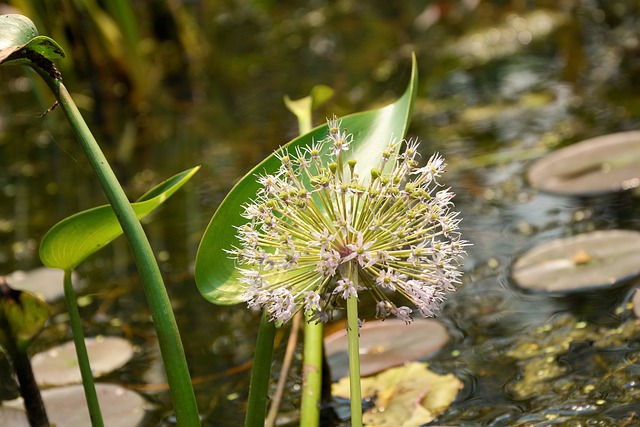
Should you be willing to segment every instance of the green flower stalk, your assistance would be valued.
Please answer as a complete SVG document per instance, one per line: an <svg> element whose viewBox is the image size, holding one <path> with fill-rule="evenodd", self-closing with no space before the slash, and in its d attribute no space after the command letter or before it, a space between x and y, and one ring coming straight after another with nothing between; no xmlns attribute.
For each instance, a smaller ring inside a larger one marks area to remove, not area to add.
<svg viewBox="0 0 640 427"><path fill-rule="evenodd" d="M241 245L228 251L242 273L242 281L246 287L244 297L250 307L264 309L271 320L279 324L286 323L300 308L315 321L327 322L332 316L333 311L364 290L371 292L377 303L377 318L392 315L409 323L413 309L393 303L388 295L394 292L416 307L419 313L426 317L433 316L448 293L454 290L461 274L457 268L467 242L460 238L458 212L453 210L453 193L438 182L445 169L444 158L435 153L422 168L418 164L418 142L414 140L393 142L381 153L378 167L360 175L356 160L346 158L354 136L341 127L341 121L335 118L328 121L329 134L326 139L291 152L283 148L276 154L281 164L277 172L256 177L262 186L256 198L245 205L243 215L248 221L236 231ZM405 151L399 155L396 144L406 143ZM353 270L357 280L343 272Z"/></svg>

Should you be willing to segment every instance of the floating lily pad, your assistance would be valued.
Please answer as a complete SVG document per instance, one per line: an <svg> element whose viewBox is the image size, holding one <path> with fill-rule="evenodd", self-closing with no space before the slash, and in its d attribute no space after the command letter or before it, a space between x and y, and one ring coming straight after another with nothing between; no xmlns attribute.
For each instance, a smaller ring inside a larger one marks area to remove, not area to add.
<svg viewBox="0 0 640 427"><path fill-rule="evenodd" d="M636 317L640 318L640 288L639 288L635 290L632 300L633 310L633 311Z"/></svg>
<svg viewBox="0 0 640 427"><path fill-rule="evenodd" d="M23 427L30 427L27 416L24 410L18 409L17 408L0 406L0 426Z"/></svg>
<svg viewBox="0 0 640 427"><path fill-rule="evenodd" d="M50 386L81 383L81 376L77 361L74 344L73 342L68 342L33 356L31 361L36 381L40 386ZM116 337L98 337L85 339L92 371L95 378L109 373L123 366L132 358L134 353L132 346L127 340Z"/></svg>
<svg viewBox="0 0 640 427"><path fill-rule="evenodd" d="M12 288L33 293L39 296L49 302L54 301L64 295L63 281L64 271L57 269L45 267L41 267L28 271L23 271L19 270L14 272L7 276L7 280ZM72 273L72 282L77 284L76 275Z"/></svg>
<svg viewBox="0 0 640 427"><path fill-rule="evenodd" d="M96 383L96 390L105 426L134 427L139 425L145 416L145 409L146 403L145 399L135 392L114 384ZM43 390L42 395L43 399L51 425L58 427L85 427L91 425L89 414L82 385L73 385ZM3 403L8 407L21 409L23 404L21 399ZM1 424L10 426L14 424Z"/></svg>
<svg viewBox="0 0 640 427"><path fill-rule="evenodd" d="M640 186L640 131L626 132L611 134L583 141L551 153L534 163L528 170L528 180L532 186L546 192L564 195L577 196L588 196L629 190Z"/></svg>
<svg viewBox="0 0 640 427"><path fill-rule="evenodd" d="M623 284L640 275L640 232L625 230L593 231L592 232L566 238L558 239L536 247L520 256L512 266L511 274L515 284L524 289L552 292L563 294L579 291L586 291Z"/></svg>
<svg viewBox="0 0 640 427"><path fill-rule="evenodd" d="M411 363L405 366L393 368L373 377L361 379L362 396L371 397L375 406L363 413L363 422L368 427L417 427L430 422L447 409L456 397L458 392L463 386L460 380L452 374L439 375L427 369L427 365L423 363ZM333 385L332 391L335 396L349 398L349 378L347 377Z"/></svg>
<svg viewBox="0 0 640 427"><path fill-rule="evenodd" d="M445 346L449 340L449 335L444 325L435 319L416 319L408 325L403 321L396 319L388 319L383 321L374 321L366 322L360 330L360 353L361 375L365 376L374 374L388 368L404 364L405 362L419 360L435 353ZM348 348L346 331L341 330L325 338L325 349L333 381L348 375Z"/></svg>

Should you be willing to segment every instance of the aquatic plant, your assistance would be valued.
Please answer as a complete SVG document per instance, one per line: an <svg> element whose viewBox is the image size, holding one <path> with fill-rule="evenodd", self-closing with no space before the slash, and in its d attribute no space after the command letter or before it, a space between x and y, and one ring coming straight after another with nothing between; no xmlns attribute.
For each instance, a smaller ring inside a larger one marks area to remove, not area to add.
<svg viewBox="0 0 640 427"><path fill-rule="evenodd" d="M302 308L309 322L327 322L344 300L347 306L352 407L352 425L361 425L358 337L359 331L357 304L359 291L369 290L376 301L376 316L383 318L392 315L407 323L412 321L412 308L393 303L388 292L396 292L415 305L424 317L433 316L448 293L454 290L460 274L456 267L466 244L458 233L458 213L452 210L454 193L440 185L438 180L447 165L439 154L434 154L423 167L418 167L418 141L409 140L403 154L398 154L399 141L391 141L380 155L378 165L362 177L358 171L356 159L345 160L354 136L341 127L341 121L335 117L327 122L329 133L327 138L291 153L284 147L275 154L281 165L275 174L258 175L257 180L262 187L255 198L244 206L243 217L249 221L238 228L237 239L242 243L228 252L240 270L245 288L243 296L249 307L263 309L270 319L278 324L286 323Z"/></svg>
<svg viewBox="0 0 640 427"><path fill-rule="evenodd" d="M206 300L218 305L232 305L244 302L245 286L241 281L243 277L234 260L228 257L227 251L233 247L239 247L240 242L237 238L237 228L245 225L246 221L242 216L245 204L260 191L262 186L256 179L256 175L276 174L282 164L276 154L272 154L257 165L242 178L227 195L214 214L201 240L195 263L195 277L198 288ZM388 147L391 136L403 137L407 130L417 90L417 65L413 57L411 77L404 93L396 102L381 108L341 117L343 127L348 129L354 136L348 155L358 159L358 167L365 170L377 167L379 158L377 154ZM268 399L268 392L275 328L265 311L260 324L253 367L245 426L263 425ZM304 385L301 407L302 422L310 426L318 424L322 371L322 322L305 322L303 379ZM301 135L282 147L292 153L312 145L314 141L321 141L329 135L327 123L311 129L311 99L289 107L298 117ZM399 143L393 149L400 149Z"/></svg>
<svg viewBox="0 0 640 427"><path fill-rule="evenodd" d="M15 63L29 66L39 74L56 98L56 102L67 118L74 133L86 154L90 164L110 203L113 213L128 240L143 283L154 322L178 422L183 425L196 426L201 423L180 337L175 319L159 268L148 240L132 205L128 200L112 169L62 81L62 77L52 60L64 56L64 52L53 39L38 35L38 31L29 19L21 15L1 15L0 20L0 31L2 38L0 45L0 64ZM81 333L79 318L72 293L70 269L65 269L65 293L72 316L75 320L72 324L75 340L77 344L79 361L85 360L81 367L85 372L83 383L95 425L102 425L100 412ZM104 235L87 239L101 247L104 242L98 242ZM163 194L161 201L167 198ZM153 196L159 195L152 191Z"/></svg>
<svg viewBox="0 0 640 427"><path fill-rule="evenodd" d="M394 304L387 291L398 293L414 305L423 316L432 317L447 293L454 290L460 274L456 268L465 246L458 233L458 213L452 210L454 193L438 182L446 167L443 157L435 153L423 167L418 167L419 142L410 139L401 155L395 147L403 141L392 141L380 155L379 164L369 171L358 171L357 159L345 159L354 136L341 127L341 121L335 117L328 121L329 134L326 139L291 153L284 147L276 155L282 164L275 174L266 174L256 177L262 187L255 199L245 205L243 216L249 221L236 233L241 246L228 252L238 264L246 290L244 296L250 307L264 309L277 324L287 322L301 307L313 320L327 322L341 301L356 298L362 288L370 291L377 303L377 315L382 318L393 315L406 322L411 322L411 308Z"/></svg>
<svg viewBox="0 0 640 427"><path fill-rule="evenodd" d="M453 211L452 192L438 183L445 166L442 156L435 155L421 168L417 141L403 141L416 93L417 71L414 57L411 80L403 96L394 105L329 121L312 130L310 116L299 114L302 135L267 158L235 186L215 214L201 242L196 263L196 281L205 298L219 304L233 304L244 301L264 312L258 338L246 422L248 426L263 425L275 327L284 324L301 308L306 317L304 387L300 416L304 425L318 425L322 347L322 323L330 319L332 311L346 301L350 353L352 425L362 425L358 345L358 293L365 288L374 294L379 318L393 315L409 323L412 309L397 305L388 292L394 291L416 306L423 316L432 316L458 279L457 264L466 244L458 234L458 214ZM157 264L139 220L164 201L197 171L195 167L162 183L133 204L127 200L108 163L66 89L52 59L65 55L54 40L39 35L30 20L18 15L1 16L5 40L0 51L0 63L18 63L32 67L48 85L71 124L111 204L72 216L55 226L42 242L41 257L46 265L65 270L64 286L87 399L94 425L102 425L71 281L71 272L81 261L123 232L128 239L145 288L163 358L178 425L198 426L200 419L178 330Z"/></svg>
<svg viewBox="0 0 640 427"><path fill-rule="evenodd" d="M0 344L13 363L15 373L19 381L20 391L24 401L24 405L30 425L48 426L49 422L41 395L37 386L32 367L27 351L28 345L42 330L51 313L50 307L44 301L28 292L24 292L10 288L5 277L0 276Z"/></svg>
<svg viewBox="0 0 640 427"><path fill-rule="evenodd" d="M303 107L290 108L298 116L302 135L284 146L255 167L232 189L214 215L202 239L196 261L196 280L201 293L211 302L224 305L244 302L263 311L253 368L246 426L264 424L274 327L283 325L299 311L306 315L301 422L305 425L317 425L322 371L322 323L330 319L332 311L346 301L353 381L352 423L360 425L362 409L359 396L358 316L357 307L358 292L367 288L374 294L379 316L395 315L409 323L411 308L396 305L386 293L393 290L418 307L422 315L432 315L458 278L456 265L466 243L459 239L457 214L451 210L453 193L437 184L446 164L437 154L422 168L418 167L418 142L400 140L406 131L415 96L417 73L414 57L412 77L403 96L393 104L380 109L329 120L326 124L310 129L310 110L305 115Z"/></svg>

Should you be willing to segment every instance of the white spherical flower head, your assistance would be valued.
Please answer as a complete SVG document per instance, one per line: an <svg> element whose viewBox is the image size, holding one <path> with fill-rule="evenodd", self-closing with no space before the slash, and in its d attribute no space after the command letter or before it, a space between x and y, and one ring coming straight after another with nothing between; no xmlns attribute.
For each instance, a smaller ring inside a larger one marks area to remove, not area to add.
<svg viewBox="0 0 640 427"><path fill-rule="evenodd" d="M326 139L305 148L296 148L293 155L283 148L275 155L281 163L277 173L258 176L257 180L262 187L256 198L245 205L243 215L248 221L236 231L240 247L227 251L237 264L246 287L244 296L249 306L265 309L273 321L284 324L300 309L319 321L328 321L332 312L344 300L364 290L371 292L376 302L377 317L392 315L410 323L412 310L406 306L398 306L389 299L395 292L425 316L432 316L459 280L459 262L468 243L460 238L458 212L453 211L453 193L438 182L446 167L443 156L435 153L423 167L418 166L418 141L409 140L403 154L397 154L397 143L392 142L380 156L380 164L369 172L368 180L358 174L356 160L345 159L354 137L341 127L341 121L334 118L328 121L329 134ZM346 272L357 275L356 280Z"/></svg>

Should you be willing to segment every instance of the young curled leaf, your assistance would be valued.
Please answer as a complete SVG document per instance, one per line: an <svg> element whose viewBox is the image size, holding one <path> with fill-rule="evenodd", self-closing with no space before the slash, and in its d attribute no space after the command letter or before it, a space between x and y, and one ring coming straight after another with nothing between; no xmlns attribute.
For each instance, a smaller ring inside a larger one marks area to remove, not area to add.
<svg viewBox="0 0 640 427"><path fill-rule="evenodd" d="M50 315L50 309L47 303L43 300L29 293L12 289L7 283L5 277L0 277L0 346L12 348L14 344L20 350L25 350L29 342L40 333ZM13 345L6 342L11 339L14 343Z"/></svg>
<svg viewBox="0 0 640 427"><path fill-rule="evenodd" d="M39 36L37 29L31 20L24 16L16 14L0 15L0 64L11 63L21 63L41 68L55 78L61 77L53 64L52 59L63 57L65 56L63 49L51 38L44 36Z"/></svg>

